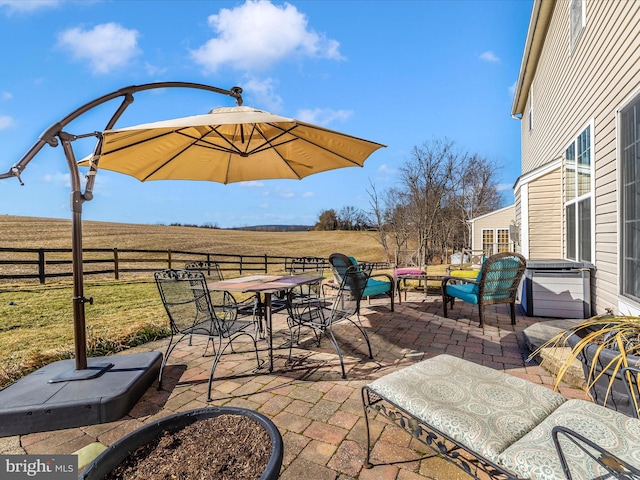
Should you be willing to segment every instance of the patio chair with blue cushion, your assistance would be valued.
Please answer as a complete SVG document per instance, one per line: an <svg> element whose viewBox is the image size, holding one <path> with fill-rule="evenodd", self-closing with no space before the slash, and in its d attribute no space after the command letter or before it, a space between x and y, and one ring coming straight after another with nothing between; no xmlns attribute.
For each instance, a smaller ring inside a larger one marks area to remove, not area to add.
<svg viewBox="0 0 640 480"><path fill-rule="evenodd" d="M390 296L390 309L393 313L394 309L395 281L392 275L381 272L370 274L370 276L361 297L367 298L384 294ZM334 274L334 281L333 285L337 287L341 284L345 273L349 267L358 266L358 261L353 257L338 253L330 254L329 260ZM379 280L373 277L383 278L386 280Z"/></svg>
<svg viewBox="0 0 640 480"><path fill-rule="evenodd" d="M526 259L518 253L506 252L493 255L484 262L476 279L448 276L442 278L442 289L444 316L447 317L447 304L453 307L455 299L459 299L465 302L478 305L479 313L479 326L484 326L484 306L491 304L510 303L511 324L515 326L515 305L518 286L526 267Z"/></svg>

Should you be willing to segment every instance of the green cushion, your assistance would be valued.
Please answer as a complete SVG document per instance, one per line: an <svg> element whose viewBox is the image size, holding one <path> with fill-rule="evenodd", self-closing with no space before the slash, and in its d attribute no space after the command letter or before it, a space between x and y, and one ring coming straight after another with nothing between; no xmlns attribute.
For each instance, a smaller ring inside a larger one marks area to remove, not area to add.
<svg viewBox="0 0 640 480"><path fill-rule="evenodd" d="M450 284L446 286L446 293L450 296L460 299L468 303L474 304L478 304L479 299L478 295L479 291L478 285L470 283L466 283L462 284Z"/></svg>
<svg viewBox="0 0 640 480"><path fill-rule="evenodd" d="M449 355L442 354L386 375L367 385L372 391L408 412L413 416L444 433L469 449L492 461L496 461L502 452L533 429L566 400L562 395L546 387L500 371Z"/></svg>
<svg viewBox="0 0 640 480"><path fill-rule="evenodd" d="M498 463L516 473L520 477L535 480L553 480L565 478L553 441L551 432L554 426L563 426L582 435L633 466L640 466L640 421L591 402L583 400L568 400L525 436L501 453L498 459ZM613 478L604 474L604 470L582 451L569 441L566 436L560 435L559 440L567 459L573 478Z"/></svg>
<svg viewBox="0 0 640 480"><path fill-rule="evenodd" d="M363 297L365 297L373 296L391 292L391 283L387 281L383 281L377 280L370 278L367 282L367 284L363 293Z"/></svg>

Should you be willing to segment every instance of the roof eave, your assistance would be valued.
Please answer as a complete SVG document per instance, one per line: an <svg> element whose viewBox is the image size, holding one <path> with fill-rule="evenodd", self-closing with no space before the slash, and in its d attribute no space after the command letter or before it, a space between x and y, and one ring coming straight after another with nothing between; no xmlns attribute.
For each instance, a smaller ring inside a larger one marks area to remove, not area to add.
<svg viewBox="0 0 640 480"><path fill-rule="evenodd" d="M549 25L556 0L534 0L527 36L511 112L511 116L521 115L523 114L530 89Z"/></svg>

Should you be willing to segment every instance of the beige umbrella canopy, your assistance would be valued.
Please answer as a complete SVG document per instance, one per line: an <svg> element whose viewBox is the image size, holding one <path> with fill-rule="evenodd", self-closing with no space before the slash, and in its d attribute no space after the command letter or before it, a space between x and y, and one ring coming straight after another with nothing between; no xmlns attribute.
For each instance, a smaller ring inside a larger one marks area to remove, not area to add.
<svg viewBox="0 0 640 480"><path fill-rule="evenodd" d="M79 165L89 165L130 175L142 181L171 179L176 180L200 180L224 183L270 179L299 179L318 172L351 166L363 166L365 160L376 150L384 145L334 131L246 106L215 108L208 114L181 118L103 131L102 144L96 155L82 160Z"/></svg>

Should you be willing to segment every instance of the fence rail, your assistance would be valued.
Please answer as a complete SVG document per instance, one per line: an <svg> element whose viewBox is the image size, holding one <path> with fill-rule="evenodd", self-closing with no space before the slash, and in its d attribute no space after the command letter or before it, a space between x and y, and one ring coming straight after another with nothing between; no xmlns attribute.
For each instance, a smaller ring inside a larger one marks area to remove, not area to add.
<svg viewBox="0 0 640 480"><path fill-rule="evenodd" d="M280 273L288 271L294 257L259 255L243 255L167 250L155 250L92 248L84 248L83 253L83 272L85 276L108 276L117 280L123 275L134 275L169 268L182 268L188 262L200 261L217 262L223 271L233 271L239 274L252 273ZM43 285L48 279L72 277L72 249L48 248L0 248L0 281L21 280L36 280Z"/></svg>

